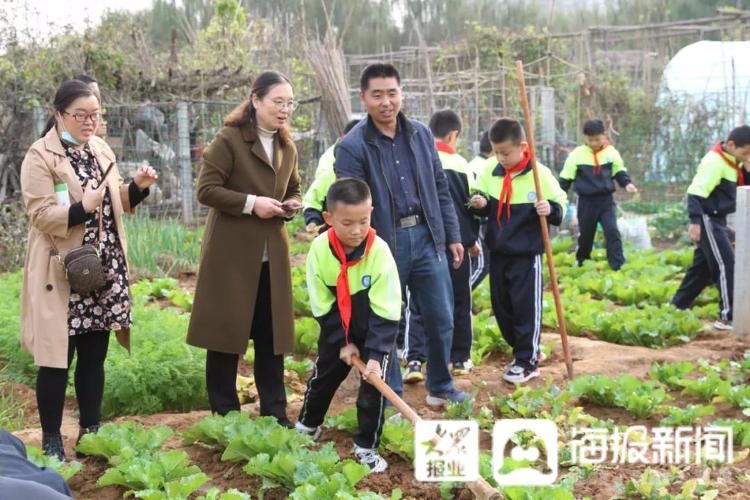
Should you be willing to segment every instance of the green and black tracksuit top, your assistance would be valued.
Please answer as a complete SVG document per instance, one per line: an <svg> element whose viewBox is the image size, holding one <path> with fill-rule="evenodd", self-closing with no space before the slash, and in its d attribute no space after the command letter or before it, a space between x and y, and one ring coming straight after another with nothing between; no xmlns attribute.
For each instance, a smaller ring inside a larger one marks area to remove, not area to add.
<svg viewBox="0 0 750 500"><path fill-rule="evenodd" d="M436 147L440 161L448 181L449 191L456 211L461 237L461 241L465 248L471 248L477 240L479 229L479 221L472 212L468 209L467 204L473 190L474 177L468 167L468 163L461 155L457 154L454 147L436 140Z"/></svg>
<svg viewBox="0 0 750 500"><path fill-rule="evenodd" d="M479 215L488 217L485 242L491 252L509 255L537 255L543 253L544 249L539 217L534 206L537 198L529 156L527 151L524 158L519 164L507 169L501 164L494 165L491 161L476 179L475 191L487 199L489 204L483 209L473 211ZM548 222L558 226L562 221L567 201L567 197L550 170L541 164L537 163L542 195L551 205L551 213L547 218ZM511 177L506 180L509 170Z"/></svg>
<svg viewBox="0 0 750 500"><path fill-rule="evenodd" d="M587 145L578 146L568 155L560 175L560 185L566 193L572 184L578 196L587 197L596 197L610 195L616 191L615 181L623 188L630 184L631 180L625 168L621 155L613 146L606 144L595 152Z"/></svg>
<svg viewBox="0 0 750 500"><path fill-rule="evenodd" d="M723 143L718 143L704 156L699 165L696 173L687 191L688 212L691 223L699 224L703 215L722 220L729 214L734 213L736 209L736 189L738 185L746 185L750 179L750 173L746 172L733 156L723 149Z"/></svg>
<svg viewBox="0 0 750 500"><path fill-rule="evenodd" d="M334 241L336 237L333 228L313 239L307 258L307 283L312 313L321 326L321 340L339 348L353 342L367 349L369 358L382 363L383 357L391 352L397 337L402 304L401 289L396 263L387 244L372 229L361 245L348 255L344 255L341 246ZM344 256L344 266L338 255Z"/></svg>
<svg viewBox="0 0 750 500"><path fill-rule="evenodd" d="M303 197L303 213L306 226L312 222L320 225L324 224L322 213L326 208L325 202L328 190L335 181L336 177L334 170L335 156L335 148L338 142L326 150L320 158L315 173L313 181Z"/></svg>

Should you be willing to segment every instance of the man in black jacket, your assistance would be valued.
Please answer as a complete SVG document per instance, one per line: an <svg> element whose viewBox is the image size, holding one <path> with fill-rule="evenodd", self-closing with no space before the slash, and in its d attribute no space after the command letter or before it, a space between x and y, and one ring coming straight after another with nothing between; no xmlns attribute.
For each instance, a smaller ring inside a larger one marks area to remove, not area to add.
<svg viewBox="0 0 750 500"><path fill-rule="evenodd" d="M387 242L396 259L402 288L408 286L419 310L423 312L428 352L427 384L429 405L438 406L465 399L467 394L455 389L448 366L453 333L453 298L446 249L455 269L461 265L464 255L460 232L446 177L439 160L432 134L425 125L407 118L401 111L402 91L398 71L391 64L373 64L364 69L360 81L360 98L368 114L341 142L336 150L335 170L337 178L350 177L362 179L369 184L373 201L372 225L380 237ZM396 392L403 392L400 368L393 362L387 381Z"/></svg>

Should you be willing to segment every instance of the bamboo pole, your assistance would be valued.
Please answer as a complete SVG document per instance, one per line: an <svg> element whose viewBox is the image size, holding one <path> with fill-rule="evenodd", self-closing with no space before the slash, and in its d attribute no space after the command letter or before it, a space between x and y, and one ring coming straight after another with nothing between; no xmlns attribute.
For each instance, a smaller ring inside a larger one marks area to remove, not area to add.
<svg viewBox="0 0 750 500"><path fill-rule="evenodd" d="M573 379L573 368L563 310L556 272L554 264L550 236L546 216L539 216L547 263L549 270L552 291L554 298L560 333L568 378ZM522 61L516 61L516 67L521 103L523 109L530 155L530 160L537 198L540 202L543 197L536 161L533 121L531 115L526 90L523 66Z"/></svg>

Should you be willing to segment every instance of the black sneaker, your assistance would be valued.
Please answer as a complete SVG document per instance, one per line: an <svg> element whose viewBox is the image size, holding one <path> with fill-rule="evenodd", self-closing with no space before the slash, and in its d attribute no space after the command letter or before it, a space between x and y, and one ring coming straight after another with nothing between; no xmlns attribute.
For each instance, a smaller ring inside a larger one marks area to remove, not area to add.
<svg viewBox="0 0 750 500"><path fill-rule="evenodd" d="M276 417L277 419L278 424L289 429L294 429L295 425L286 417Z"/></svg>
<svg viewBox="0 0 750 500"><path fill-rule="evenodd" d="M452 363L452 376L464 376L469 374L473 368L473 364L471 360L460 362L456 362Z"/></svg>
<svg viewBox="0 0 750 500"><path fill-rule="evenodd" d="M355 445L354 450L354 455L358 462L369 467L372 473L379 473L383 472L388 468L388 464L386 460L378 454L376 449L363 448Z"/></svg>
<svg viewBox="0 0 750 500"><path fill-rule="evenodd" d="M43 433L43 437L42 448L45 455L57 458L60 462L65 462L66 460L61 433L53 434Z"/></svg>
<svg viewBox="0 0 750 500"><path fill-rule="evenodd" d="M517 363L514 363L507 368L503 376L503 378L506 382L514 384L523 383L539 376L540 372L538 368L527 368Z"/></svg>

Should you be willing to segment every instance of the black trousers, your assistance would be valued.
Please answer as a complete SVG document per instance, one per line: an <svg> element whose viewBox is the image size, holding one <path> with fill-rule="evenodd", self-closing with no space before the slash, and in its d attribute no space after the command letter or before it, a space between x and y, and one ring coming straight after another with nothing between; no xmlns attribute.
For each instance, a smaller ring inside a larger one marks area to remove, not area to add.
<svg viewBox="0 0 750 500"><path fill-rule="evenodd" d="M254 342L255 359L254 364L254 374L260 402L260 416L273 416L279 419L286 419L286 396L284 382L284 371L283 356L274 354L269 264L267 262L262 265L250 337ZM239 354L214 351L208 350L206 360L206 382L211 411L223 416L233 410L240 411L240 404L236 391L236 381L239 358Z"/></svg>
<svg viewBox="0 0 750 500"><path fill-rule="evenodd" d="M457 270L450 266L450 274L453 288L454 308L454 325L453 338L450 356L450 362L467 362L470 358L472 339L472 309L471 294L472 290L471 281L472 267L467 253L461 265ZM410 298L410 293L407 289L407 306L404 321L406 330L404 343L407 361L426 362L426 340L421 315L414 302ZM453 258L449 252L448 258L451 263Z"/></svg>
<svg viewBox="0 0 750 500"><path fill-rule="evenodd" d="M489 259L490 251L485 242L486 226L486 219L480 226L478 242L480 243L481 253L476 257L470 257L471 271L471 286L472 290L476 289L483 281L485 277L489 274Z"/></svg>
<svg viewBox="0 0 750 500"><path fill-rule="evenodd" d="M490 260L490 285L492 309L504 339L512 346L515 361L526 368L533 368L537 365L540 348L542 313L542 255L518 256L511 256L492 253Z"/></svg>
<svg viewBox="0 0 750 500"><path fill-rule="evenodd" d="M604 233L608 263L613 270L619 270L625 262L623 251L621 236L617 226L616 203L611 195L589 197L579 196L577 206L578 221L579 227L578 247L576 253L576 258L579 265L590 257L598 222L602 226Z"/></svg>
<svg viewBox="0 0 750 500"><path fill-rule="evenodd" d="M688 309L705 287L713 283L717 286L720 296L720 316L722 320L731 321L733 317L732 311L733 301L734 273L734 253L725 219L711 218L705 214L701 221L701 237L699 243L695 248L693 262L671 302L679 309Z"/></svg>
<svg viewBox="0 0 750 500"><path fill-rule="evenodd" d="M108 350L110 333L106 331L94 331L68 337L68 366L72 363L75 352L78 354L74 377L75 388L79 411L79 423L82 428L100 424L101 418L101 409L105 379L104 364ZM56 434L60 432L62 421L69 369L39 367L36 383L36 395L42 429L44 433Z"/></svg>
<svg viewBox="0 0 750 500"><path fill-rule="evenodd" d="M318 344L319 353L312 376L310 377L299 419L302 424L309 427L316 427L322 424L331 402L336 391L349 374L351 367L339 359L340 346L328 344L322 333ZM356 403L358 423L358 429L354 436L354 443L362 448L374 449L378 447L381 437L384 420L385 398L375 387L361 379ZM363 361L366 363L368 354L362 342L355 341ZM388 368L389 356L384 356L381 368L381 378L385 379Z"/></svg>

